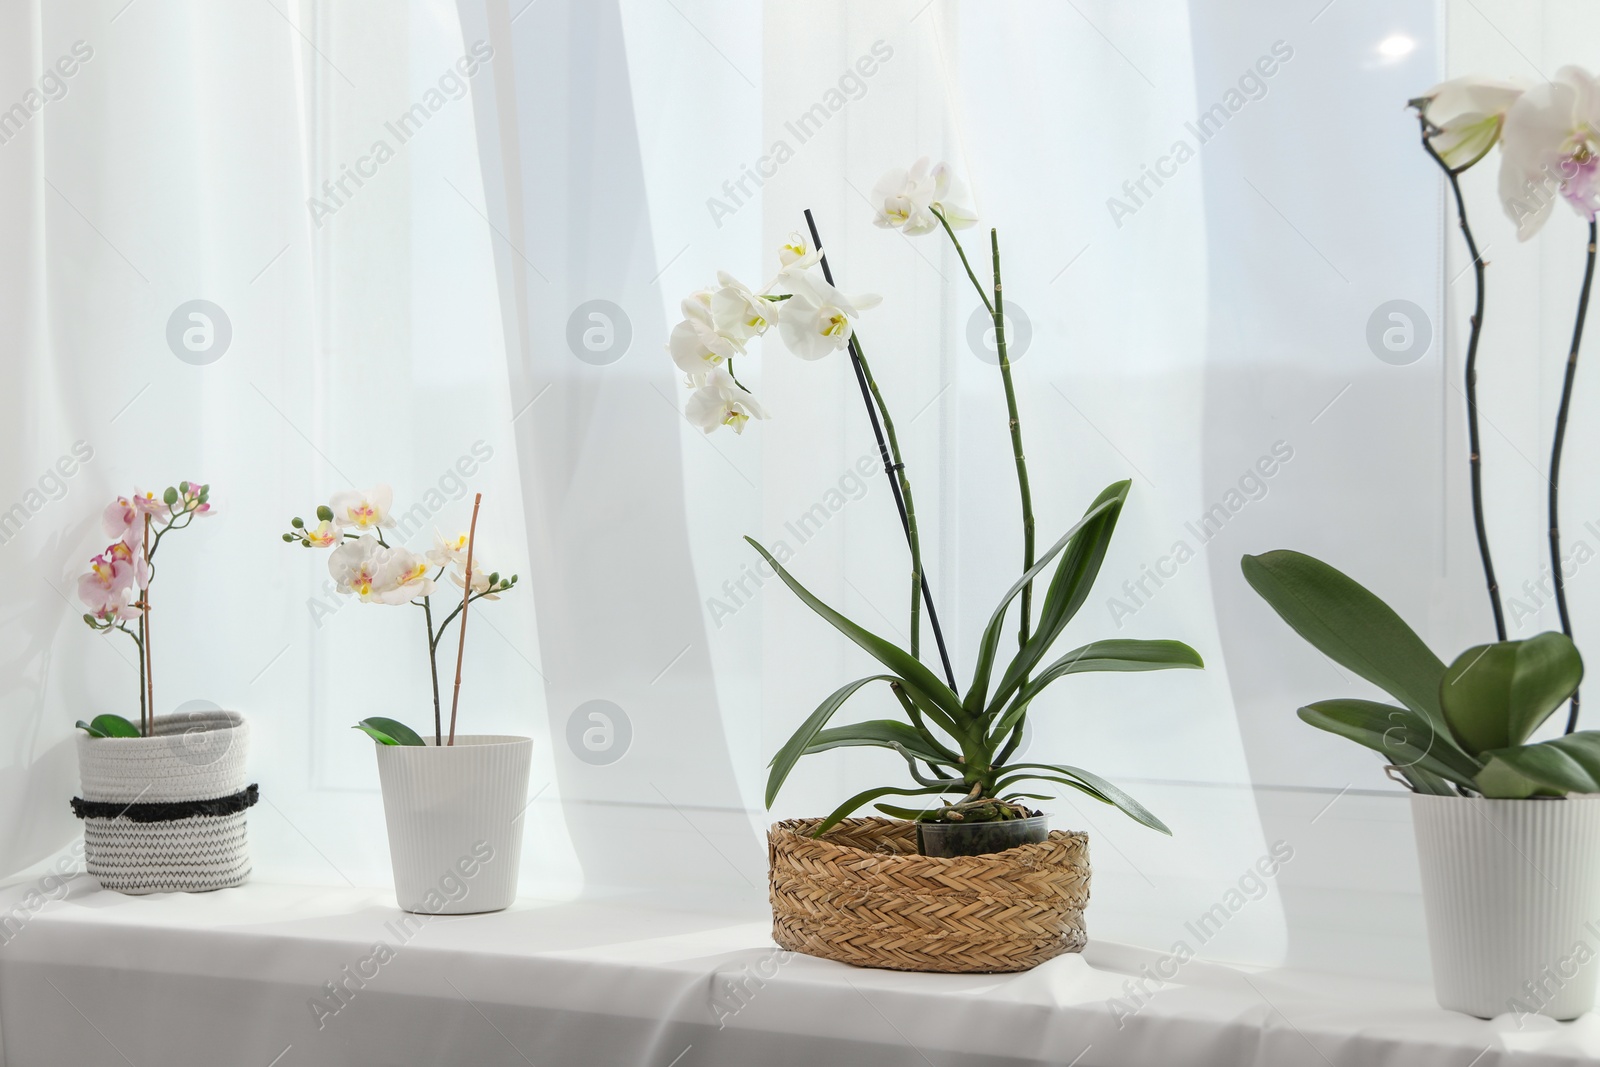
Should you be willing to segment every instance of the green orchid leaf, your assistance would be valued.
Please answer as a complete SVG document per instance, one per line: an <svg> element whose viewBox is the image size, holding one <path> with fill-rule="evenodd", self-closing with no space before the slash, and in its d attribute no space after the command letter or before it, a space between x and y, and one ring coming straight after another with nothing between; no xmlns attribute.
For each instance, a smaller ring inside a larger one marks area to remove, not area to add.
<svg viewBox="0 0 1600 1067"><path fill-rule="evenodd" d="M963 705L969 713L975 715L981 710L985 701L994 661L1003 633L1006 616L1010 605L1028 583L1044 571L1050 563L1087 524L1110 508L1120 505L1118 501L1102 499L1090 508L1088 512L1049 549L1035 563L1006 593L993 613L980 641L973 679Z"/></svg>
<svg viewBox="0 0 1600 1067"><path fill-rule="evenodd" d="M1381 754L1387 762L1403 772L1411 768L1469 787L1475 787L1475 779L1481 769L1480 762L1461 750L1448 733L1434 728L1428 720L1413 710L1361 699L1342 698L1317 702L1299 709L1299 717L1309 724L1354 741ZM1433 791L1430 787L1419 791Z"/></svg>
<svg viewBox="0 0 1600 1067"><path fill-rule="evenodd" d="M1004 799L1025 794L1008 792L1016 784L1026 781L1045 781L1069 785L1102 803L1109 805L1113 803L1111 799L1092 787L1079 781L1041 774L1037 772L1026 771L998 780L993 791L997 797ZM1054 799L1054 797L1033 797L1033 799Z"/></svg>
<svg viewBox="0 0 1600 1067"><path fill-rule="evenodd" d="M1547 790L1559 793L1600 793L1600 731L1580 731L1537 744L1494 750L1482 754L1492 761ZM1498 770L1491 784L1501 784Z"/></svg>
<svg viewBox="0 0 1600 1067"><path fill-rule="evenodd" d="M1548 632L1524 641L1508 641L1468 648L1449 666L1439 686L1439 697L1443 715L1458 743L1471 754L1521 745L1577 688L1583 676L1582 659L1572 641L1562 633Z"/></svg>
<svg viewBox="0 0 1600 1067"><path fill-rule="evenodd" d="M915 690L903 685L893 685L893 692L912 724L929 742L954 758L957 754L939 741L928 727L923 718L930 719L953 738L959 736L959 728L953 720L924 696Z"/></svg>
<svg viewBox="0 0 1600 1067"><path fill-rule="evenodd" d="M1447 779L1414 765L1407 767L1393 766L1393 770L1404 778L1413 791L1427 795L1456 796L1460 795ZM1479 776L1481 782L1482 771Z"/></svg>
<svg viewBox="0 0 1600 1067"><path fill-rule="evenodd" d="M1306 554L1281 549L1257 556L1245 555L1240 562L1245 577L1258 594L1303 638L1334 661L1384 690L1407 708L1423 716L1439 733L1447 730L1439 706L1439 686L1446 667L1406 623L1379 598L1340 571Z"/></svg>
<svg viewBox="0 0 1600 1067"><path fill-rule="evenodd" d="M1016 776L1012 781L1029 781L1048 782L1071 787L1100 802L1118 808L1142 824L1171 836L1170 830L1158 819L1133 801L1134 810L1124 806L1118 799L1108 796L1078 780L1037 773ZM1122 798L1130 800L1124 793Z"/></svg>
<svg viewBox="0 0 1600 1067"><path fill-rule="evenodd" d="M852 797L837 808L819 824L813 832L812 837L819 837L865 804L884 796L892 795L905 796L929 795L941 793L961 792L961 782L954 782L951 787L881 787L864 791Z"/></svg>
<svg viewBox="0 0 1600 1067"><path fill-rule="evenodd" d="M933 809L911 809L883 803L878 803L873 806L879 811L891 817L908 821L921 821Z"/></svg>
<svg viewBox="0 0 1600 1067"><path fill-rule="evenodd" d="M363 720L354 727L366 733L380 744L406 746L424 746L424 741L420 736L404 724L393 719L382 717L370 717Z"/></svg>
<svg viewBox="0 0 1600 1067"><path fill-rule="evenodd" d="M1449 733L1438 705L1438 684L1445 675L1445 665L1392 608L1351 577L1305 553L1284 549L1239 558L1246 580L1292 629L1329 659L1365 678L1427 721L1436 734Z"/></svg>
<svg viewBox="0 0 1600 1067"><path fill-rule="evenodd" d="M957 695L922 663L903 649L857 625L827 605L811 593L800 583L763 547L752 538L746 536L745 540L771 565L782 580L807 606L895 674L902 685L921 694L953 720L959 723L966 717Z"/></svg>
<svg viewBox="0 0 1600 1067"><path fill-rule="evenodd" d="M1069 674L1112 671L1121 672L1204 668L1201 655L1182 642L1166 640L1109 639L1090 643L1068 653L1053 663L1022 687L994 728L993 736L1001 736L1019 720L1033 700L1054 681Z"/></svg>
<svg viewBox="0 0 1600 1067"><path fill-rule="evenodd" d="M138 727L122 716L113 714L101 714L88 723L80 720L76 723L76 727L85 730L92 738L136 738L142 736Z"/></svg>
<svg viewBox="0 0 1600 1067"><path fill-rule="evenodd" d="M985 710L986 718L993 718L1020 687L1024 678L1042 661L1067 624L1087 599L1108 550L1117 522L1132 482L1124 479L1107 487L1093 503L1086 516L1092 515L1063 554L1046 593L1035 632L1011 660Z"/></svg>
<svg viewBox="0 0 1600 1067"><path fill-rule="evenodd" d="M894 720L872 720L824 730L817 732L802 754L807 755L842 747L867 746L895 749L932 764L958 766L958 759L951 754L934 747L923 734L910 725Z"/></svg>
<svg viewBox="0 0 1600 1067"><path fill-rule="evenodd" d="M1514 770L1510 764L1496 756L1490 755L1483 769L1477 777L1477 787L1484 797L1499 799L1523 799L1539 795L1552 796L1562 795L1562 791L1548 788Z"/></svg>
<svg viewBox="0 0 1600 1067"><path fill-rule="evenodd" d="M770 772L765 795L766 806L770 808L777 794L793 767L841 706L862 687L874 681L896 681L891 675L876 675L856 680L841 687L824 700L801 725L769 762Z"/></svg>
<svg viewBox="0 0 1600 1067"><path fill-rule="evenodd" d="M1038 770L1051 772L1064 778L1049 778L1031 774L1024 777L1035 780L1061 781L1114 805L1139 823L1170 836L1171 832L1167 825L1131 796L1100 776L1074 766L1037 763L1012 763L1003 768L1003 772Z"/></svg>

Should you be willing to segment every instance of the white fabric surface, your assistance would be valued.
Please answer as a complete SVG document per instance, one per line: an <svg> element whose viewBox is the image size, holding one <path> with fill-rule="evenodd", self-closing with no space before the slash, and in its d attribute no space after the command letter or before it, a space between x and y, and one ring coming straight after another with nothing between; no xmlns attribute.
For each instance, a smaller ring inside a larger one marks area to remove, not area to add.
<svg viewBox="0 0 1600 1067"><path fill-rule="evenodd" d="M0 1026L7 1067L37 1067L105 1063L310 1065L491 1064L776 1067L822 1064L1131 1067L1499 1067L1542 1067L1600 1059L1600 1021L1591 1014L1572 1024L1474 1020L1436 1008L1426 987L1190 962L1121 1026L1108 1006L1145 967L1163 967L1156 953L1101 941L1019 976L951 976L872 971L777 951L762 924L601 904L521 902L503 914L432 919L403 943L392 926L401 916L387 892L256 884L206 895L127 899L79 878L62 898L31 914L0 947ZM307 1004L348 967L372 975L337 1013L320 1017ZM363 965L380 940L394 946L391 960ZM13 888L0 901L10 909L20 898Z"/></svg>

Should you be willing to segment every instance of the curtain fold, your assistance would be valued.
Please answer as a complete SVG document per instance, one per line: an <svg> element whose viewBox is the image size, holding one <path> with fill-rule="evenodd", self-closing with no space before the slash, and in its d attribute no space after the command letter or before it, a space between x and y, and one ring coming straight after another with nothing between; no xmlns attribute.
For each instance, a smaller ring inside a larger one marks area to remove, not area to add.
<svg viewBox="0 0 1600 1067"><path fill-rule="evenodd" d="M591 889L659 892L668 898L757 902L764 893L761 848L750 828L730 763L688 543L676 377L660 349L667 327L657 281L671 254L657 249L649 215L623 13L617 4L542 4L513 19L507 4L462 1L464 36L491 41L497 56L491 90L475 96L489 220L499 237L494 248L512 394L521 413L515 422L551 738L569 832Z"/></svg>

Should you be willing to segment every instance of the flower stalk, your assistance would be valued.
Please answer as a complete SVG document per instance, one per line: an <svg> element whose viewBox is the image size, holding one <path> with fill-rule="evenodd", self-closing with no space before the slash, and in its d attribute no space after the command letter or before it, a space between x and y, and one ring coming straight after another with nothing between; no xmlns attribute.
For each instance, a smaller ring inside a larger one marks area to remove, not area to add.
<svg viewBox="0 0 1600 1067"><path fill-rule="evenodd" d="M436 747L443 745L441 710L436 653L437 639L433 628L431 610L431 596L424 596L421 603L424 610L425 624L429 647L429 662L431 677Z"/></svg>
<svg viewBox="0 0 1600 1067"><path fill-rule="evenodd" d="M1423 147L1443 171L1449 182L1457 208L1459 225L1472 260L1475 278L1475 300L1466 349L1464 377L1469 443L1470 488L1476 538L1493 616L1498 641L1506 640L1507 634L1501 597L1491 555L1485 520L1482 487L1482 461L1477 398L1477 358L1485 305L1485 263L1477 247L1470 225L1459 181L1460 170L1452 168L1434 147L1432 139L1437 133L1424 116L1419 115Z"/></svg>
<svg viewBox="0 0 1600 1067"><path fill-rule="evenodd" d="M363 602L396 606L408 604L422 609L425 624L436 748L453 745L457 723L465 636L465 619L470 604L482 599L496 600L519 582L516 574L506 577L485 567L475 553L475 534L482 494L475 494L470 531L448 540L436 531L436 545L424 556L386 538L383 530L398 527L392 513L393 495L390 486L378 485L367 491L343 491L316 509L317 526L309 527L304 519L295 516L281 540L309 549L330 549L328 567L337 592L356 596ZM449 732L444 728L437 656L449 627L459 616L461 620ZM357 726L384 744L424 745L422 737L401 722L374 718ZM461 601L435 625L430 596L446 574L462 588Z"/></svg>
<svg viewBox="0 0 1600 1067"><path fill-rule="evenodd" d="M1031 490L1021 435L1019 411L1008 355L1005 329L1000 259L997 231L991 227L991 247L993 282L993 301L973 270L962 245L945 213L938 207L931 207L931 211L954 245L968 277L994 324L997 355L1007 402L1009 430L1011 437L1021 505L1024 548L1024 573L1034 565L1036 548L1036 527L1032 506ZM1020 622L1018 634L1019 649L1026 646L1031 633L1033 584L1031 580L1024 585L1019 601ZM1021 744L1025 722L1025 715L1013 725L1010 735L995 762L1002 767ZM1022 684L1028 681L1024 674Z"/></svg>
<svg viewBox="0 0 1600 1067"><path fill-rule="evenodd" d="M856 331L852 330L848 346L852 361L907 540L912 560L912 587L910 651L916 657L920 648L921 606L925 604L946 679L953 691L958 687L930 587L922 563L920 544L911 489L888 408L864 358ZM825 255L821 254L821 240L811 210L806 208L804 215L824 278L830 286L834 284L831 269Z"/></svg>
<svg viewBox="0 0 1600 1067"><path fill-rule="evenodd" d="M1035 560L1035 521L1033 513L1031 492L1021 434L1018 405L1007 352L1003 307L1001 270L997 231L991 227L991 249L993 265L993 303L992 310L998 358L1007 402L1009 425L1022 510L1024 549L1023 569L1025 573L1033 567ZM1023 587L1020 598L1019 648L1027 644L1031 629L1033 584L1031 580ZM1024 674L1022 681L1025 685L1028 678Z"/></svg>
<svg viewBox="0 0 1600 1067"><path fill-rule="evenodd" d="M1589 223L1585 270L1566 367L1553 440L1548 501L1549 537L1555 597L1563 633L1571 639L1572 629L1566 597L1562 566L1558 503L1561 459L1586 315L1596 263L1597 222L1592 216ZM1574 688L1565 733L1570 734L1576 730L1580 707L1579 691Z"/></svg>
<svg viewBox="0 0 1600 1067"><path fill-rule="evenodd" d="M78 578L78 596L90 611L81 617L87 626L99 633L121 632L135 642L138 659L139 716L137 725L117 713L96 716L94 723L79 723L93 736L149 737L154 731L153 667L150 589L155 575L154 558L166 533L187 528L198 518L215 513L209 503L209 486L183 481L159 494L138 491L115 499L101 514L105 534L116 539L90 562L89 571Z"/></svg>

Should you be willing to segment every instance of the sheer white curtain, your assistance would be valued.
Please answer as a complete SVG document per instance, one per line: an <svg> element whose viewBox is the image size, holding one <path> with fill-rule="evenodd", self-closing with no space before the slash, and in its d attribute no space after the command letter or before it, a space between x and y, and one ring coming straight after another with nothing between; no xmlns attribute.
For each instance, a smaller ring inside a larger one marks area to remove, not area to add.
<svg viewBox="0 0 1600 1067"><path fill-rule="evenodd" d="M339 604L324 589L323 559L277 542L282 522L341 488L390 481L418 544L464 524L472 490L484 492L483 546L522 585L477 617L464 694L471 727L538 738L524 875L530 893L641 893L685 905L760 909L763 827L904 773L887 753L835 752L803 763L769 815L761 803L767 758L823 696L868 664L754 564L743 534L786 544L810 588L885 637L908 636L905 549L856 386L844 359L804 363L768 341L747 373L775 417L743 434L701 435L680 418L681 390L662 346L681 297L723 269L759 285L776 269L775 248L814 209L842 288L885 296L860 327L909 461L932 585L958 674L1021 553L999 375L968 339L976 299L945 242L875 229L865 194L883 170L930 154L966 177L983 224L963 237L984 271L989 224L1000 229L1014 329L1023 426L1043 542L1067 526L1104 484L1128 476L1134 490L1099 585L1062 646L1112 635L1186 639L1206 656L1206 672L1068 679L1035 708L1029 754L1097 769L1142 798L1175 828L1169 840L1071 797L1053 806L1059 824L1091 829L1096 869L1094 935L1166 946L1228 893L1276 841L1295 858L1201 950L1218 957L1421 973L1420 921L1406 804L1369 754L1300 725L1296 705L1361 690L1297 640L1242 583L1239 554L1290 546L1326 557L1382 593L1445 655L1487 635L1466 506L1459 367L1471 275L1404 101L1448 71L1539 76L1586 55L1593 18L1560 4L1178 5L1137 13L1113 4L572 2L509 0L46 5L13 0L0 8L5 69L0 124L6 370L0 573L6 585L0 872L14 875L71 842L72 721L132 701L132 656L83 629L71 585L100 542L98 510L115 491L191 478L211 480L222 514L174 544L158 595L157 707L207 700L252 715L264 802L251 821L259 878L384 885L388 862L373 764L351 722L375 712L421 722L430 712L419 621L403 610ZM1582 249L1578 220L1559 214L1536 244L1516 246L1484 169L1465 181L1493 269L1483 366L1491 527L1506 589L1541 578L1543 473ZM196 298L225 309L233 339L215 362L185 363L167 345L168 318ZM1420 306L1434 338L1415 363L1391 365L1368 348L1368 320L1392 299ZM1568 447L1567 527L1596 516L1586 367ZM1571 580L1579 646L1600 619L1587 569ZM1522 629L1555 625L1547 606Z"/></svg>
<svg viewBox="0 0 1600 1067"><path fill-rule="evenodd" d="M107 710L137 714L137 673L132 650L87 631L75 595L76 577L105 545L98 513L115 494L199 477L216 482L222 514L169 550L155 628L157 710L199 700L253 713L264 783L283 768L304 766L309 705L304 688L278 688L296 669L276 656L307 624L299 600L279 594L290 568L264 548L289 486L309 479L310 465L280 434L286 386L308 381L312 294L304 226L301 161L302 91L283 17L264 5L247 16L207 5L13 4L3 7L6 117L0 163L5 199L6 430L0 436L9 517L0 565L8 589L4 619L7 670L0 696L7 766L0 868L13 873L58 849L79 832L64 803L77 789L72 722ZM220 360L204 366L182 361L167 344L168 320L180 306L200 298L224 307L233 338ZM275 838L266 808L255 832L264 844Z"/></svg>
<svg viewBox="0 0 1600 1067"><path fill-rule="evenodd" d="M411 547L428 548L435 530L465 529L474 489L486 496L479 536L491 566L526 576L517 592L475 614L462 702L465 730L543 734L544 698L517 455L468 92L483 73L449 3L412 4L199 4L7 5L3 38L14 57L7 104L43 82L60 56L89 55L0 148L5 187L9 408L3 439L8 498L29 512L0 547L7 597L6 752L0 868L12 874L64 847L79 831L64 803L77 789L72 722L107 710L134 714L137 676L131 651L87 632L73 592L76 576L103 544L98 512L114 494L189 478L211 481L220 514L170 542L155 593L155 692L158 712L200 700L246 712L254 725L252 765L264 796L250 823L258 879L384 885L388 850L369 745L349 725L370 713L421 723L432 716L420 613L344 603L327 588L326 559L279 542L284 523L343 488L391 482ZM528 822L529 891L569 893L580 877L554 800L550 747L541 744L533 779L544 790ZM209 363L183 361L168 344L168 318L193 299L212 301L231 324L231 343ZM81 442L91 457L60 479L49 472Z"/></svg>

